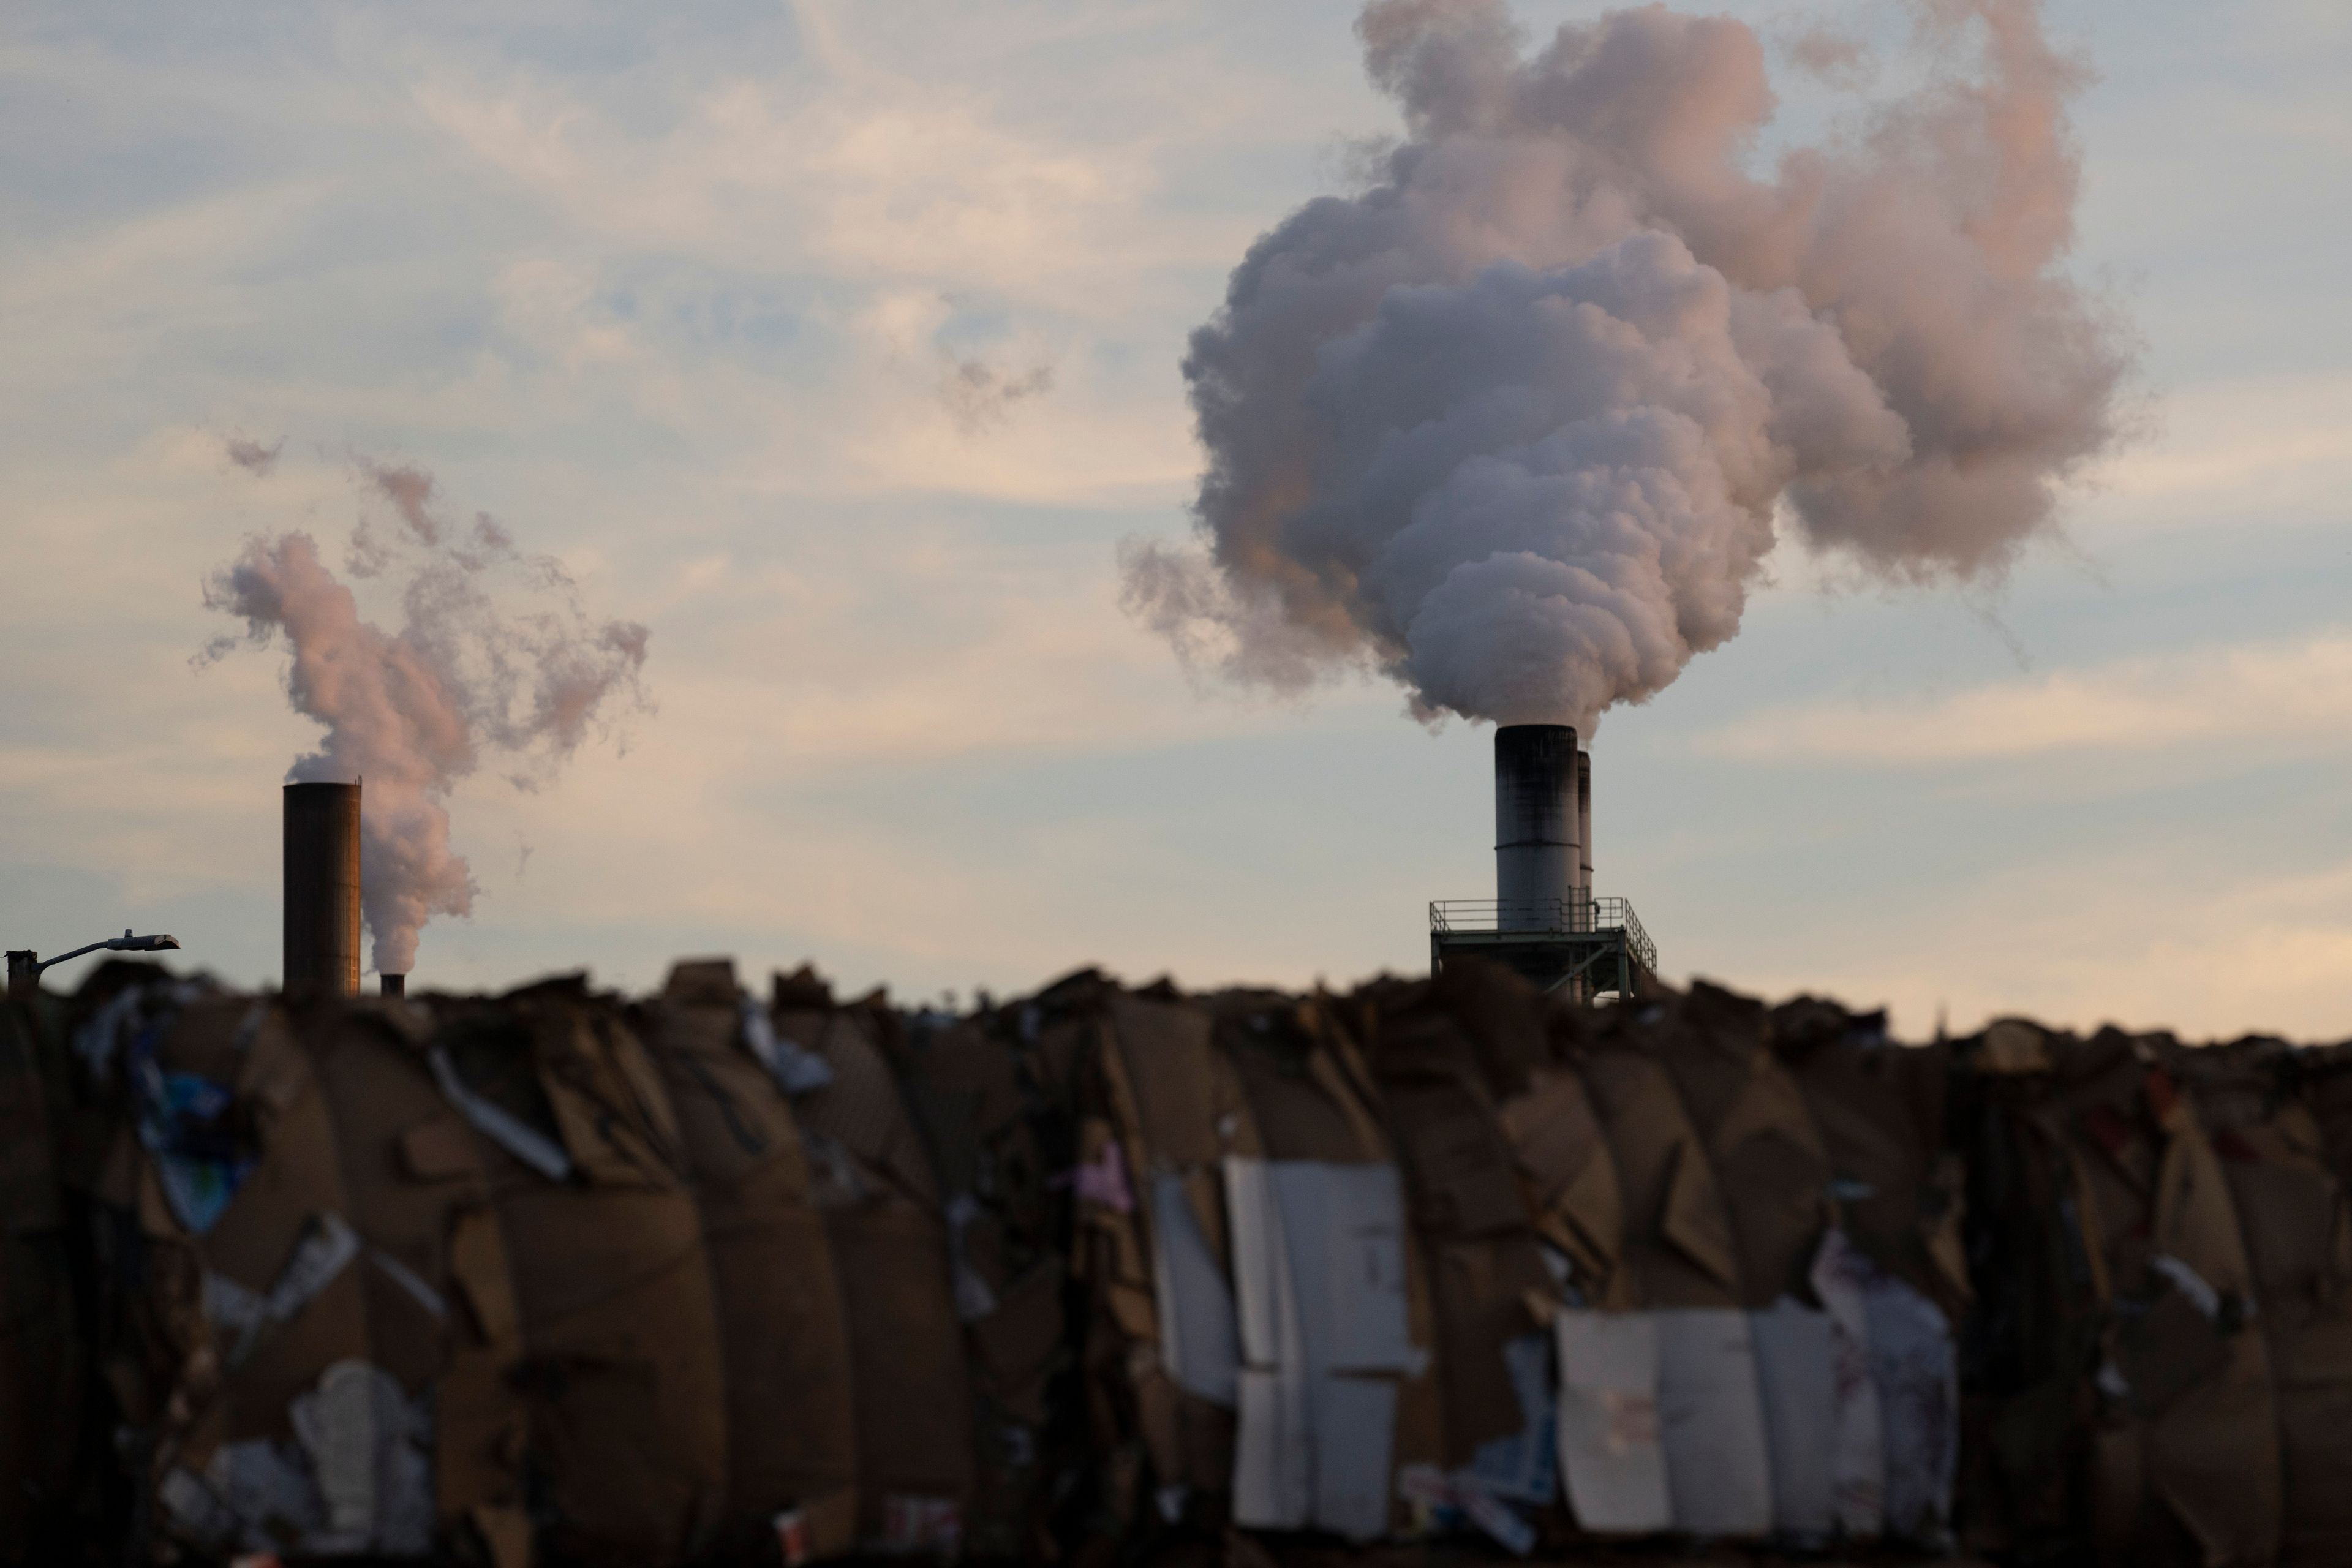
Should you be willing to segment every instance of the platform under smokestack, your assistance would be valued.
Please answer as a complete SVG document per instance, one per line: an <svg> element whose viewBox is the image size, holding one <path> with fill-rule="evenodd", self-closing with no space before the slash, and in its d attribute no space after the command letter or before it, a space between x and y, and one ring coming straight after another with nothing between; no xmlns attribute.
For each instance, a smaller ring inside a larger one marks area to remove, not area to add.
<svg viewBox="0 0 2352 1568"><path fill-rule="evenodd" d="M1572 728L1560 725L1498 726L1495 735L1496 896L1493 900L1440 900L1430 905L1433 971L1441 970L1449 957L1469 954L1508 964L1544 988L1587 1000L1604 994L1635 995L1655 981L1656 952L1625 899L1595 897L1592 887L1591 760Z"/></svg>
<svg viewBox="0 0 2352 1568"><path fill-rule="evenodd" d="M361 984L361 787L360 784L296 783L283 788L283 988L286 995L356 995Z"/></svg>

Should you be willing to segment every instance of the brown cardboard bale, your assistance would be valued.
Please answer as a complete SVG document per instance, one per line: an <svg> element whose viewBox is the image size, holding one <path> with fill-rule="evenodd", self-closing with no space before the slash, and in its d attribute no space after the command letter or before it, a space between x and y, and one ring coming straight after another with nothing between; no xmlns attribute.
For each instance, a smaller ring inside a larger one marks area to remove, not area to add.
<svg viewBox="0 0 2352 1568"><path fill-rule="evenodd" d="M1760 1004L1699 982L1643 1035L1676 1085L1694 1128L1705 1142L1738 1255L1743 1305L1761 1309L1786 1295L1811 1303L1810 1272L1823 1234L1835 1221L1830 1159L1797 1085L1767 1047L1765 1010Z"/></svg>
<svg viewBox="0 0 2352 1568"><path fill-rule="evenodd" d="M833 1080L797 1099L794 1107L820 1191L840 1178L839 1157L850 1161L848 1184L888 1194L937 1215L941 1201L931 1163L900 1095L881 1044L884 1032L896 1025L878 996L825 1010L784 1005L772 1011L775 1034L825 1058Z"/></svg>
<svg viewBox="0 0 2352 1568"><path fill-rule="evenodd" d="M1644 1307L1721 1308L1740 1305L1741 1277L1729 1219L1704 1146L1666 1071L1628 1038L1603 1036L1578 1054L1576 1068L1607 1136L1622 1205L1624 1253Z"/></svg>
<svg viewBox="0 0 2352 1568"><path fill-rule="evenodd" d="M2235 1048L2168 1052L2166 1066L2190 1086L2226 1177L2251 1264L2277 1405L2284 1474L2280 1563L2315 1565L2339 1561L2352 1549L2352 1200L2327 1162L2320 1126L2300 1097L2290 1098L2291 1060L2284 1047L2249 1043Z"/></svg>
<svg viewBox="0 0 2352 1568"><path fill-rule="evenodd" d="M67 1256L66 1218L52 1125L58 1119L37 1004L0 1000L0 1563L31 1563L62 1556L77 1527L86 1352Z"/></svg>
<svg viewBox="0 0 2352 1568"><path fill-rule="evenodd" d="M212 1552L282 1549L423 1554L436 1543L429 1412L441 1361L437 1326L412 1298L402 1304L428 1321L377 1334L375 1286L403 1263L359 1234L332 1109L297 1028L340 1014L288 1015L252 998L159 992L150 1026L115 1035L106 1072L127 1080L147 1152L134 1158L132 1183L139 1237L120 1282L134 1289L121 1315L128 1335L116 1358L116 1390L149 1453L152 1542Z"/></svg>
<svg viewBox="0 0 2352 1568"><path fill-rule="evenodd" d="M1877 1266L1937 1303L1954 1323L1962 1321L1971 1292L1962 1245L1965 1189L1963 1161L1945 1142L1945 1106L1953 1058L1948 1045L1899 1046L1886 1037L1884 1013L1854 1015L1832 1004L1807 998L1774 1009L1769 1023L1773 1048L1797 1083L1830 1161L1843 1226L1850 1239Z"/></svg>
<svg viewBox="0 0 2352 1568"><path fill-rule="evenodd" d="M1574 1010L1563 1007L1508 966L1469 958L1456 958L1425 981L1385 980L1366 987L1358 996L1367 1003L1381 1006L1382 992L1392 989L1399 994L1424 994L1430 1005L1444 1011L1464 1033L1472 1053L1469 1064L1497 1102L1517 1097L1530 1087L1534 1074L1555 1063L1554 1039L1564 1027L1573 1029Z"/></svg>
<svg viewBox="0 0 2352 1568"><path fill-rule="evenodd" d="M852 1360L839 1281L793 1115L784 1092L742 1039L743 1012L731 962L677 965L662 994L635 1016L675 1110L709 1260L725 1372L729 1465L723 1541L740 1549L769 1529L773 1517L841 1498L854 1510L856 1449Z"/></svg>
<svg viewBox="0 0 2352 1568"><path fill-rule="evenodd" d="M1545 1068L1533 1074L1529 1089L1500 1108L1499 1116L1538 1233L1570 1260L1570 1285L1582 1305L1622 1310L1636 1300L1635 1281L1624 1263L1624 1215L1616 1170L1600 1121L1582 1080L1566 1068Z"/></svg>
<svg viewBox="0 0 2352 1568"><path fill-rule="evenodd" d="M671 1561L698 1549L720 1518L729 1480L719 1324L698 1215L675 1118L655 1066L615 1009L585 997L577 983L544 984L444 1019L436 1041L467 1088L562 1151L570 1173L559 1180L487 1134L478 1143L507 1258L526 1360L514 1381L526 1405L534 1497L546 1548L559 1558L598 1563Z"/></svg>
<svg viewBox="0 0 2352 1568"><path fill-rule="evenodd" d="M2307 1047L2297 1052L2294 1068L2301 1098L2319 1125L2328 1162L2341 1181L2352 1185L2352 1040L2336 1046Z"/></svg>
<svg viewBox="0 0 2352 1568"><path fill-rule="evenodd" d="M1118 1060L1133 1101L1133 1120L1150 1150L1153 1164L1164 1168L1210 1166L1247 1144L1255 1150L1255 1113L1229 1061L1214 1047L1214 1019L1200 1008L1139 995L1122 995L1111 1000L1109 1011Z"/></svg>
<svg viewBox="0 0 2352 1568"><path fill-rule="evenodd" d="M888 1039L904 1097L933 1163L950 1231L950 1256L974 1400L977 1486L965 1525L965 1550L979 1556L1029 1560L1051 1546L1048 1513L1062 1457L1051 1451L1049 1386L1063 1367L1064 1206L1050 1188L1035 1096L1024 1079L1014 1037L989 1032L977 1021L922 1013L903 1020Z"/></svg>
<svg viewBox="0 0 2352 1568"><path fill-rule="evenodd" d="M1554 1289L1522 1192L1513 1146L1477 1064L1494 1052L1480 1052L1446 996L1433 986L1393 987L1366 1018L1368 1050L1406 1178L1411 1215L1431 1272L1447 1466L1466 1465L1483 1444L1519 1433L1528 1422L1506 1358L1507 1344L1541 1331L1528 1310L1529 1294L1548 1299Z"/></svg>
<svg viewBox="0 0 2352 1568"><path fill-rule="evenodd" d="M184 1010L157 1056L160 1066L236 1083L254 1115L254 1140L262 1156L209 1230L195 1240L206 1271L259 1297L273 1291L305 1235L326 1215L350 1219L351 1197L341 1175L332 1108L320 1090L293 1028L274 1010L264 1018L238 1059L232 1041L250 1005L243 999L224 998ZM290 1437L289 1407L315 1386L323 1369L340 1359L372 1358L366 1271L345 1266L291 1317L261 1334L239 1356L226 1322L216 1322L215 1350L222 1368L220 1439ZM151 1190L159 1190L159 1173L152 1163L146 1175Z"/></svg>
<svg viewBox="0 0 2352 1568"><path fill-rule="evenodd" d="M1389 1139L1373 1107L1375 1092L1359 1053L1329 1007L1276 994L1233 992L1206 999L1217 1018L1216 1041L1236 1073L1258 1128L1266 1158L1348 1163L1392 1162Z"/></svg>
<svg viewBox="0 0 2352 1568"><path fill-rule="evenodd" d="M832 1211L829 1235L851 1301L848 1327L858 1394L859 1469L868 1539L883 1536L893 1499L946 1499L964 1507L973 1485L970 1396L958 1323L950 1296L942 1234L935 1219L901 1204L879 1204Z"/></svg>
<svg viewBox="0 0 2352 1568"><path fill-rule="evenodd" d="M509 1387L524 1355L503 1243L490 1214L488 1186L472 1130L436 1084L425 1055L431 1025L425 1009L397 1002L363 1002L304 1015L303 1052L332 1125L348 1220L366 1241L369 1265L358 1270L373 1360L413 1391L433 1390L436 1498L441 1531L455 1540L495 1515L522 1516L522 1479L516 1460L525 1443L523 1411Z"/></svg>
<svg viewBox="0 0 2352 1568"><path fill-rule="evenodd" d="M975 1483L971 1395L936 1176L891 1073L879 1040L894 1021L877 999L844 1007L824 1008L807 983L780 981L773 1026L778 1036L824 1058L833 1079L794 1102L842 1294L850 1350L862 1535L869 1544L890 1549L950 1550L961 1536Z"/></svg>
<svg viewBox="0 0 2352 1568"><path fill-rule="evenodd" d="M1134 1490L1105 1497L1103 1512L1122 1530L1222 1530L1228 1513L1236 1428L1231 1392L1214 1394L1168 1355L1171 1339L1182 1345L1181 1326L1163 1323L1155 1263L1179 1237L1162 1234L1161 1214L1192 1229L1228 1302L1233 1287L1221 1172L1224 1158L1264 1153L1255 1117L1232 1064L1214 1046L1213 1016L1165 989L1136 994L1100 982L1046 993L1066 1027L1083 1023L1095 1040L1076 1177L1076 1248L1073 1260L1088 1302L1085 1352L1093 1427L1104 1447L1129 1458L1108 1468L1108 1479ZM1163 1212L1156 1194L1171 1182L1179 1201Z"/></svg>
<svg viewBox="0 0 2352 1568"><path fill-rule="evenodd" d="M2189 1097L2157 1060L2161 1047L2109 1031L2058 1055L2050 1100L2033 1116L2072 1165L2098 1290L2110 1306L2101 1389L2101 1463L2095 1467L2091 1509L2103 1554L2118 1562L2269 1563L2280 1547L2282 1469L2278 1420L2264 1337L2247 1320L2254 1281L2223 1171Z"/></svg>
<svg viewBox="0 0 2352 1568"><path fill-rule="evenodd" d="M1279 994L1234 991L1205 999L1217 1019L1216 1039L1247 1097L1266 1161L1396 1165L1396 1152L1379 1111L1380 1095L1359 1045L1342 1022L1342 1009L1326 998L1294 999ZM1445 1405L1433 1355L1420 1370L1395 1378L1395 1421L1391 1453L1391 1476L1446 1462ZM1433 1347L1439 1331L1429 1262L1415 1228L1408 1224L1402 1236L1407 1338L1420 1351ZM1392 1528L1404 1531L1413 1524L1412 1504L1391 1486Z"/></svg>
<svg viewBox="0 0 2352 1568"><path fill-rule="evenodd" d="M2050 1067L2074 1044L2014 1019L1951 1047L1964 1068L1952 1116L1966 1159L1965 1235L1973 1291L1971 1370L1964 1402L1962 1477L1966 1540L1979 1551L2063 1552L2086 1562L2093 1554L2087 1477L2093 1467L2091 1416L2097 1395L2087 1381L2101 1361L2107 1310L2104 1268L2063 1126L2043 1115L2058 1087Z"/></svg>

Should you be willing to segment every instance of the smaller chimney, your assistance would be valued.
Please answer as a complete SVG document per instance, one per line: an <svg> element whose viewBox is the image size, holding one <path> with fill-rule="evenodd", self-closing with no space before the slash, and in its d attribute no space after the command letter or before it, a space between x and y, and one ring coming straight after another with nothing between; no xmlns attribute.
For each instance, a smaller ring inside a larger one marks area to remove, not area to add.
<svg viewBox="0 0 2352 1568"><path fill-rule="evenodd" d="M283 987L287 996L353 995L359 993L361 963L361 784L309 782L286 784L283 793Z"/></svg>
<svg viewBox="0 0 2352 1568"><path fill-rule="evenodd" d="M380 994L384 996L396 997L404 995L405 974L400 973L382 973L380 977Z"/></svg>
<svg viewBox="0 0 2352 1568"><path fill-rule="evenodd" d="M1589 903L1593 896L1591 806L1591 772L1590 751L1580 749L1577 755L1578 841L1580 864L1577 880L1580 899Z"/></svg>

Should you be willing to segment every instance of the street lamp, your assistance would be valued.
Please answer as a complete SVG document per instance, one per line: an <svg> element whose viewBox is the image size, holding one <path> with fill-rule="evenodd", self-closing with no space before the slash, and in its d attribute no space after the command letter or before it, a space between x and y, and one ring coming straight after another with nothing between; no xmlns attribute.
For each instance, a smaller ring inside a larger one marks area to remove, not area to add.
<svg viewBox="0 0 2352 1568"><path fill-rule="evenodd" d="M167 934L134 935L127 927L122 936L94 942L43 962L33 950L9 950L6 954L9 994L13 996L37 990L40 973L49 967L101 949L115 952L146 952L177 950L182 946L174 937Z"/></svg>

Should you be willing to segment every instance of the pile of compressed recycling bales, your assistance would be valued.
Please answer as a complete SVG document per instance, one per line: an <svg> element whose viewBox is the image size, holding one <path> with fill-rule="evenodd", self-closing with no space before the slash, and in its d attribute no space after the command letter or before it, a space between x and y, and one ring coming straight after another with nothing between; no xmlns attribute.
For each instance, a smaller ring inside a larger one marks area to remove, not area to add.
<svg viewBox="0 0 2352 1568"><path fill-rule="evenodd" d="M1608 1008L1571 1006L1475 963L1340 995L1128 988L1091 971L971 1016L840 999L805 969L751 995L727 961L694 961L635 1001L563 977L506 994L287 1003L126 963L0 1012L0 1563L425 1560L486 1564L793 1563L858 1555L1082 1563L1361 1561L1380 1553L1565 1560L1694 1549L2207 1564L2352 1561L2352 1049L2052 1033L2016 1019L1932 1046L1890 1042L1880 1017L1808 999L1772 1008L1709 986Z"/></svg>

